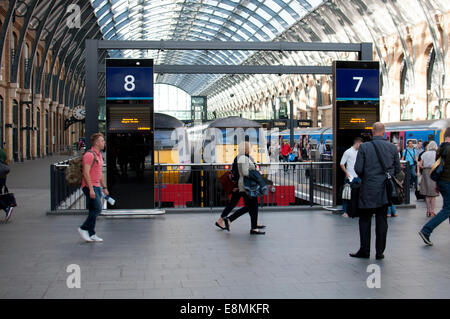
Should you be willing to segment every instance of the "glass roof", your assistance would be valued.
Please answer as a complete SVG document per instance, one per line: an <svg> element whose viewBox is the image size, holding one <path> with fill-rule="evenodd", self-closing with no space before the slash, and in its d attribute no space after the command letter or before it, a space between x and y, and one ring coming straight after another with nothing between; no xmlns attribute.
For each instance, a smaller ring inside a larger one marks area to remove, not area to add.
<svg viewBox="0 0 450 319"><path fill-rule="evenodd" d="M207 41L272 41L326 0L91 0L102 32L105 40L162 40ZM110 53L111 57L138 58L153 58L157 64L241 64L251 56L254 52L234 51L181 51L117 50ZM158 82L171 84L179 87L191 94L197 94L223 76L219 75L174 75L166 74L158 76Z"/></svg>

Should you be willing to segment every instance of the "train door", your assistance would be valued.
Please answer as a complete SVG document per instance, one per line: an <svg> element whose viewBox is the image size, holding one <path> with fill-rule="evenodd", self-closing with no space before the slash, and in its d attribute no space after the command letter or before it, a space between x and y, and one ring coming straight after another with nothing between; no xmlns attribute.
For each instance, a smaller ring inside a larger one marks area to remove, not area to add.
<svg viewBox="0 0 450 319"><path fill-rule="evenodd" d="M392 142L391 137L391 132L387 132L385 133L385 137L388 141Z"/></svg>
<svg viewBox="0 0 450 319"><path fill-rule="evenodd" d="M406 145L405 144L405 131L401 131L403 132L399 132L399 143L401 150L405 149Z"/></svg>

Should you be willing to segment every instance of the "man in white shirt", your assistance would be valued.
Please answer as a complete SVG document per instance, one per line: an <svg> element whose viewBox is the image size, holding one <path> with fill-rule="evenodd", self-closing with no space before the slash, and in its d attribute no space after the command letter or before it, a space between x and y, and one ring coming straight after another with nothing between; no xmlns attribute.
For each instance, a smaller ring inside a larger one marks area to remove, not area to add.
<svg viewBox="0 0 450 319"><path fill-rule="evenodd" d="M354 169L359 147L363 142L362 137L355 137L353 146L346 150L343 155L340 164L341 168L346 176L345 183L353 183L354 179L358 177ZM347 200L343 200L343 208L344 212L343 216L348 218L347 210L348 204L349 204Z"/></svg>

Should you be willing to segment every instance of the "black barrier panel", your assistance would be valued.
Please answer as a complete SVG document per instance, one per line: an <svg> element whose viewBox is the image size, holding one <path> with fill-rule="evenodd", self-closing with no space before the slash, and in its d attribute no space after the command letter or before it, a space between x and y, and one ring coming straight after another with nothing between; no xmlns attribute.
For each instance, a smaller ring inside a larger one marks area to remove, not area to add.
<svg viewBox="0 0 450 319"><path fill-rule="evenodd" d="M108 205L108 209L141 209L154 208L155 203L154 196L154 117L153 94L153 60L145 59L106 59L106 122L107 182L110 195L115 201L115 206Z"/></svg>
<svg viewBox="0 0 450 319"><path fill-rule="evenodd" d="M333 61L333 157L334 161L333 170L333 174L337 177L333 179L333 206L342 204L342 188L346 177L340 166L340 162L345 151L353 146L355 137L361 137L364 143L372 139L372 127L374 123L379 121L380 117L379 112L379 63L372 61Z"/></svg>

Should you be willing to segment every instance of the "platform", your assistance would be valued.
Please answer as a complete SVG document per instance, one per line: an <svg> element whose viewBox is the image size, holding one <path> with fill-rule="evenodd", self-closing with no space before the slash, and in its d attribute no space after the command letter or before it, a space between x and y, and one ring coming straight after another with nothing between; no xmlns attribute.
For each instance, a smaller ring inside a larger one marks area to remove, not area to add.
<svg viewBox="0 0 450 319"><path fill-rule="evenodd" d="M368 260L351 259L347 253L356 251L359 245L358 220L344 218L326 210L282 211L263 209L258 222L267 225L267 235L252 237L249 233L249 217L245 215L231 224L231 232L222 231L213 225L219 213L194 214L189 212L156 216L150 219L113 219L100 217L97 222L97 233L105 242L92 244L83 242L76 231L85 216L50 216L45 213L49 207L49 196L48 166L59 158L52 157L12 165L7 185L16 195L18 205L9 224L0 224L0 298L239 298L343 298L448 298L450 291L450 239L449 235L450 225L446 222L436 229L431 238L435 245L427 248L416 233L426 221L423 202L417 202L417 209L400 209L398 218L390 218L387 247L384 260L378 262L373 256ZM381 266L381 288L369 289L365 283L369 275L367 268L371 263ZM66 280L70 274L66 270L70 264L79 264L81 271L81 288L67 289Z"/></svg>

